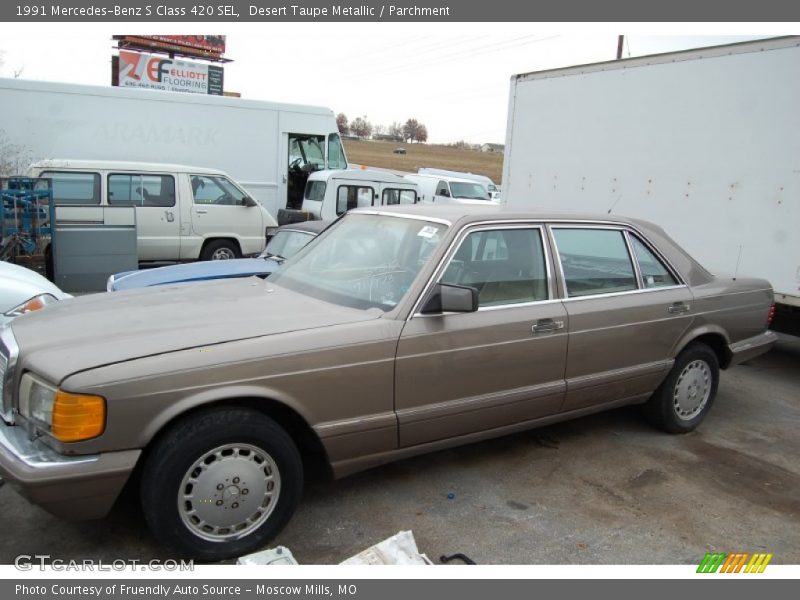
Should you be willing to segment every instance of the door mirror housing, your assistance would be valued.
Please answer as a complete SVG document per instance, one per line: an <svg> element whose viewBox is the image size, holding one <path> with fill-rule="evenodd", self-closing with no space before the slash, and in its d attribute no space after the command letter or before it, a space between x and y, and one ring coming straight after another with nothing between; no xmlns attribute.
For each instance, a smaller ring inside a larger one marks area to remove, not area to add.
<svg viewBox="0 0 800 600"><path fill-rule="evenodd" d="M478 310L479 303L478 292L476 288L466 286L437 283L432 289L422 307L421 314L438 314L450 312L461 313L474 312Z"/></svg>
<svg viewBox="0 0 800 600"><path fill-rule="evenodd" d="M249 196L245 196L242 200L242 205L246 207L252 207L257 206L257 202L251 197Z"/></svg>

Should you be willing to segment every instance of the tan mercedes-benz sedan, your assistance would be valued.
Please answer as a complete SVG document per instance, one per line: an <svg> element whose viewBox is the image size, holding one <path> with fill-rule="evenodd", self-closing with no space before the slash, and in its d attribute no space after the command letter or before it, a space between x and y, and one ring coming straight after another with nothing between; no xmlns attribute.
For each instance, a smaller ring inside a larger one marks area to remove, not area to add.
<svg viewBox="0 0 800 600"><path fill-rule="evenodd" d="M646 416L659 428L675 434L692 430L706 417L714 400L720 370L767 351L776 339L767 328L774 296L767 280L712 276L651 223L605 216L504 212L489 207L398 206L349 212L270 277L160 287L84 297L19 318L1 331L0 473L24 495L53 513L69 518L98 518L106 514L132 474L148 524L159 541L178 551L207 561L244 554L263 546L287 523L302 495L304 455L323 457L337 478L394 460L630 404L643 403Z"/></svg>

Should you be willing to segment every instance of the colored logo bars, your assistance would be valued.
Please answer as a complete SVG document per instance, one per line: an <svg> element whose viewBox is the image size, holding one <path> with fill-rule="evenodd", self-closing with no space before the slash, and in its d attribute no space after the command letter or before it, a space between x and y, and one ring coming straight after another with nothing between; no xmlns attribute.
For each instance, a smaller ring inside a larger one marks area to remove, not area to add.
<svg viewBox="0 0 800 600"><path fill-rule="evenodd" d="M701 573L763 573L769 563L773 557L773 554L761 553L752 554L744 553L706 553L704 558L699 565L696 572Z"/></svg>

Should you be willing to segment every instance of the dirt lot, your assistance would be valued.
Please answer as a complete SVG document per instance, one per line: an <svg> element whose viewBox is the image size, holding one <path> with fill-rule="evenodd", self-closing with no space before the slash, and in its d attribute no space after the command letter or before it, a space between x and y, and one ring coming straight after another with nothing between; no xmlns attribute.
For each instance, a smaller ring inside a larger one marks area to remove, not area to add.
<svg viewBox="0 0 800 600"><path fill-rule="evenodd" d="M349 162L388 169L416 172L420 167L431 167L485 175L490 177L495 183L500 183L502 176L503 153L486 153L475 150L463 149L439 145L398 143L394 142L343 140ZM396 148L405 148L406 155L392 153Z"/></svg>
<svg viewBox="0 0 800 600"><path fill-rule="evenodd" d="M401 530L412 528L421 550L433 558L445 553L464 552L480 564L616 563L621 564L698 564L706 551L772 552L776 563L800 564L800 368L800 338L783 337L772 353L723 373L716 404L704 424L695 433L674 437L655 431L645 424L634 406L521 434L410 459L335 482L317 479L309 483L298 513L274 543L288 546L302 564L336 563ZM75 524L60 520L25 502L7 485L0 487L1 524L0 563L10 563L16 555L43 553L62 559L168 558L147 532L131 495L119 502L107 520Z"/></svg>

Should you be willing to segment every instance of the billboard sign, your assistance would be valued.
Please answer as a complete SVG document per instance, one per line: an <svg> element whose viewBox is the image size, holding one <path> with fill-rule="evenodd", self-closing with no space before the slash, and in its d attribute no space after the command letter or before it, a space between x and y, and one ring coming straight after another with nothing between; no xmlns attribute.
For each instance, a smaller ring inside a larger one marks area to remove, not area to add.
<svg viewBox="0 0 800 600"><path fill-rule="evenodd" d="M161 55L153 55L144 53L120 50L119 57L118 86L123 87L136 87L178 92L218 95L223 95L223 67L174 59Z"/></svg>
<svg viewBox="0 0 800 600"><path fill-rule="evenodd" d="M113 37L119 41L121 47L136 49L146 49L183 54L189 56L204 58L219 58L224 54L226 46L225 35L120 35Z"/></svg>

